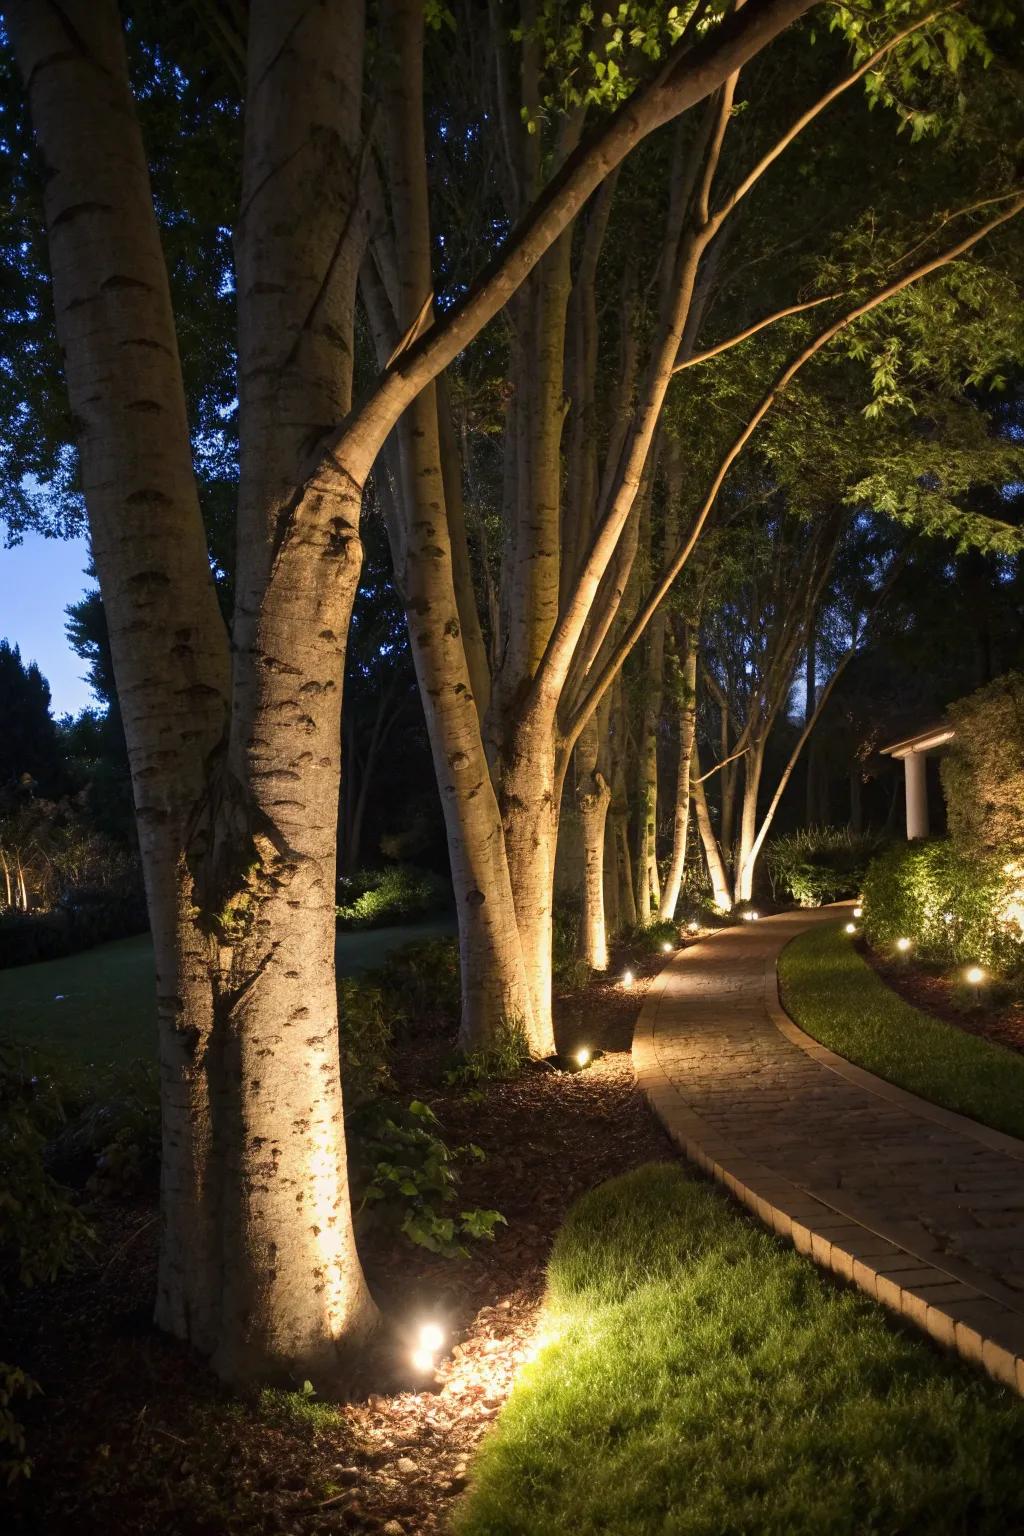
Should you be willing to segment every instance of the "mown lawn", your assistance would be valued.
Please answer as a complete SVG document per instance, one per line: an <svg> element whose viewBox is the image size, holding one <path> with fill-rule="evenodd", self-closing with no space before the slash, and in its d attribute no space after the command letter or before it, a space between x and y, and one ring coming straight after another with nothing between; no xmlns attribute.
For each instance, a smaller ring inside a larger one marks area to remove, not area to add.
<svg viewBox="0 0 1024 1536"><path fill-rule="evenodd" d="M44 1051L56 1050L84 1064L119 1065L137 1058L154 1059L156 1051L155 982L151 939L148 934L111 943L66 958L0 971L0 1037ZM388 953L407 944L453 931L453 920L443 917L418 923L361 932L339 933L335 941L338 975L354 975L379 965Z"/></svg>
<svg viewBox="0 0 1024 1536"><path fill-rule="evenodd" d="M835 1053L932 1102L1019 1137L1024 1137L1024 1056L919 1011L887 987L838 926L826 925L803 932L784 949L779 962L780 991L786 1010L801 1028Z"/></svg>
<svg viewBox="0 0 1024 1536"><path fill-rule="evenodd" d="M866 1533L1006 1533L1024 1528L1024 1403L901 1328L859 1293L840 1288L733 1208L726 1198L673 1165L656 1164L613 1180L578 1201L551 1252L544 1326L552 1340L527 1367L471 1470L470 1486L454 1522L457 1536L860 1536Z"/></svg>

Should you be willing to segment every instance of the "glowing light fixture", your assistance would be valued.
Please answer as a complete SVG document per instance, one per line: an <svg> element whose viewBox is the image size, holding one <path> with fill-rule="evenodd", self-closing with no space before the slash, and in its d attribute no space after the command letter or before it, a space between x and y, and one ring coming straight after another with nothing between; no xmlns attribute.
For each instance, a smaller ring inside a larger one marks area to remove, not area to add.
<svg viewBox="0 0 1024 1536"><path fill-rule="evenodd" d="M585 1067L591 1060L591 1053L589 1048L583 1047L576 1052L575 1058L578 1064L581 1068Z"/></svg>
<svg viewBox="0 0 1024 1536"><path fill-rule="evenodd" d="M863 910L861 906L857 905L853 910L853 916L858 919L862 917Z"/></svg>
<svg viewBox="0 0 1024 1536"><path fill-rule="evenodd" d="M667 954L672 952L674 946L668 940L662 943L662 951Z"/></svg>
<svg viewBox="0 0 1024 1536"><path fill-rule="evenodd" d="M631 970L627 969L623 974L622 979L622 985L624 989L631 989L634 983L634 976Z"/></svg>
<svg viewBox="0 0 1024 1536"><path fill-rule="evenodd" d="M432 1373L435 1368L435 1357L431 1351L424 1349L415 1349L412 1354L412 1365L417 1372L424 1375Z"/></svg>
<svg viewBox="0 0 1024 1536"><path fill-rule="evenodd" d="M687 924L687 930L692 933L695 933L699 931L700 926L697 920L691 919Z"/></svg>
<svg viewBox="0 0 1024 1536"><path fill-rule="evenodd" d="M980 985L985 979L985 971L980 967L976 965L968 968L965 973L965 979L970 985L975 986Z"/></svg>
<svg viewBox="0 0 1024 1536"><path fill-rule="evenodd" d="M911 947L911 940L906 937L902 937L896 940L896 949L902 953L906 953Z"/></svg>
<svg viewBox="0 0 1024 1536"><path fill-rule="evenodd" d="M857 931L855 922L848 922L845 926L845 932L849 935L854 935Z"/></svg>
<svg viewBox="0 0 1024 1536"><path fill-rule="evenodd" d="M442 1348L444 1342L444 1333L437 1323L428 1323L421 1326L419 1333L419 1346L434 1355Z"/></svg>

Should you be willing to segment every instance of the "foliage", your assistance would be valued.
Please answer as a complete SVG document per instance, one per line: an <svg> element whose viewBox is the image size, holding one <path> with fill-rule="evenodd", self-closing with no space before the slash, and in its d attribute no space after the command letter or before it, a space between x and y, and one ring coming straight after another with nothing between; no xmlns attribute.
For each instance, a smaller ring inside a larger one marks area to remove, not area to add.
<svg viewBox="0 0 1024 1536"><path fill-rule="evenodd" d="M507 1080L517 1076L529 1056L527 1039L521 1020L502 1020L492 1037L487 1049L461 1054L456 1065L445 1072L445 1083L454 1086L473 1084L485 1081Z"/></svg>
<svg viewBox="0 0 1024 1536"><path fill-rule="evenodd" d="M399 1228L409 1240L445 1257L466 1256L465 1240L493 1238L495 1226L506 1219L497 1211L474 1208L452 1211L459 1182L458 1164L468 1159L483 1160L484 1154L478 1146L449 1147L439 1134L440 1122L427 1104L414 1099L406 1108L389 1100L377 1099L365 1104L349 1118L357 1214L371 1219L382 1218Z"/></svg>
<svg viewBox="0 0 1024 1536"><path fill-rule="evenodd" d="M1024 861L1024 672L1010 672L950 706L947 713L956 731L941 765L950 836L957 849L967 856L994 857L1003 863Z"/></svg>
<svg viewBox="0 0 1024 1536"><path fill-rule="evenodd" d="M436 911L444 905L448 894L444 882L432 872L405 865L392 865L376 871L364 871L338 880L339 892L347 899L337 907L338 924L344 928L369 928L395 924Z"/></svg>
<svg viewBox="0 0 1024 1536"><path fill-rule="evenodd" d="M61 771L56 730L50 714L50 693L48 685L35 662L23 664L18 645L11 646L7 640L0 639L0 717L4 727L0 739L0 788L15 784L24 779L40 782L47 791L60 790Z"/></svg>
<svg viewBox="0 0 1024 1536"><path fill-rule="evenodd" d="M89 1192L115 1198L128 1197L156 1185L161 1151L158 1071L152 1061L136 1060L130 1062L68 1075L65 1090L66 1122L48 1147L49 1166L69 1183L82 1183Z"/></svg>
<svg viewBox="0 0 1024 1536"><path fill-rule="evenodd" d="M581 914L579 905L570 900L556 899L552 916L552 974L554 982L565 990L576 990L584 986L590 978L590 968L579 952L579 943Z"/></svg>
<svg viewBox="0 0 1024 1536"><path fill-rule="evenodd" d="M395 1019L393 1002L376 983L363 978L338 976L337 983L339 1009L340 1045L345 1102L351 1108L387 1088L390 1078L388 1063Z"/></svg>
<svg viewBox="0 0 1024 1536"><path fill-rule="evenodd" d="M459 1015L461 982L458 941L454 938L432 938L405 945L389 954L381 965L367 974L367 979L380 987L394 1020L424 1019L456 1021Z"/></svg>
<svg viewBox="0 0 1024 1536"><path fill-rule="evenodd" d="M765 845L764 857L774 900L789 896L801 907L814 907L860 894L869 862L879 852L884 840L881 834L870 832L857 833L846 827L811 827L789 834L779 835Z"/></svg>
<svg viewBox="0 0 1024 1536"><path fill-rule="evenodd" d="M963 1528L987 1536L1018 1527L1024 1517L1024 1493L1018 1473L1024 1404L977 1373L935 1352L930 1342L890 1323L884 1310L853 1289L842 1288L676 1165L643 1166L586 1194L571 1210L551 1253L539 1355L521 1371L508 1404L477 1455L467 1496L454 1518L456 1536L525 1536L666 1533L784 1532L791 1536L878 1531L947 1532Z"/></svg>
<svg viewBox="0 0 1024 1536"><path fill-rule="evenodd" d="M1024 940L1019 923L1017 877L1006 872L997 857L964 853L946 838L898 843L870 863L863 884L864 928L871 945L891 945L902 936L911 939L921 958L947 963L976 963L1011 972L1024 965Z"/></svg>
<svg viewBox="0 0 1024 1536"><path fill-rule="evenodd" d="M0 1042L0 1302L13 1285L27 1286L54 1279L61 1270L70 1267L89 1230L65 1188L56 1181L46 1164L47 1137L62 1118L62 1106L51 1084L33 1073L24 1054L5 1042ZM0 1475L11 1481L30 1472L22 1428L11 1403L18 1398L28 1399L38 1389L19 1367L0 1361Z"/></svg>
<svg viewBox="0 0 1024 1536"><path fill-rule="evenodd" d="M887 986L836 925L827 924L799 936L784 949L778 966L785 1008L800 1027L830 1049L891 1082L930 1101L1020 1138L1024 1135L1024 1057L912 1007Z"/></svg>

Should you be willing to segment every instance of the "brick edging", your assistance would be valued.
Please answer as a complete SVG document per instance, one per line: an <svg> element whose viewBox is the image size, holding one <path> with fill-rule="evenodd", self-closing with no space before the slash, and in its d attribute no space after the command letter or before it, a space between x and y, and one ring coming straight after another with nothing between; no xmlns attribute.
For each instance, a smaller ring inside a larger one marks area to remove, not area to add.
<svg viewBox="0 0 1024 1536"><path fill-rule="evenodd" d="M636 1079L665 1128L687 1158L722 1184L772 1231L792 1242L797 1251L852 1283L972 1363L982 1365L992 1378L1024 1395L1024 1315L992 1293L1003 1289L982 1279L980 1284L962 1278L969 1266L951 1263L948 1269L920 1256L857 1217L825 1202L744 1153L692 1110L660 1065L655 1038L657 1019L666 984L674 966L686 963L686 955L709 941L703 939L665 967L649 990L636 1023L632 1051ZM781 1010L773 958L766 963L766 1005L769 1016L785 1037L804 1048L781 1024L780 1017L799 1035L804 1035ZM858 1086L887 1090L892 1087L860 1069L853 1069L872 1081ZM959 1131L964 1118L943 1110ZM825 1049L805 1035L814 1056ZM1007 1137L1019 1150L1011 1155L1024 1156L1024 1146ZM769 1004L769 972L775 1001ZM838 1071L830 1062L821 1060L821 1065Z"/></svg>

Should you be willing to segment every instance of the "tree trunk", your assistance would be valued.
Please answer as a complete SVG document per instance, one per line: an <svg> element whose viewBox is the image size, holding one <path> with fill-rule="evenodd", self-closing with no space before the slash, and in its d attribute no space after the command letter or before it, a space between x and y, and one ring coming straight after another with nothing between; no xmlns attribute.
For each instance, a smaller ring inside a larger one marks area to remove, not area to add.
<svg viewBox="0 0 1024 1536"><path fill-rule="evenodd" d="M359 568L358 498L325 520L322 495L291 502L311 429L345 414L350 368L334 366L352 317L343 256L319 314L315 305L352 192L343 149L359 131L360 13L340 7L254 6L250 22L252 86L247 112L246 188L239 243L240 373L242 432L236 673L229 735L227 642L217 606L196 493L169 292L115 5L72 0L62 8L13 6L8 14L48 175L46 201L56 308L81 456L82 478L128 744L156 960L162 1096L162 1230L156 1321L207 1354L229 1380L338 1381L345 1346L359 1343L376 1322L354 1247L349 1205L333 965L335 859L344 638ZM261 178L294 145L310 152L305 176ZM310 123L332 123L334 131L310 143Z"/></svg>
<svg viewBox="0 0 1024 1536"><path fill-rule="evenodd" d="M583 876L580 933L580 953L592 970L605 971L609 964L604 897L604 857L606 826L611 793L607 779L598 767L600 742L599 720L596 713L581 733L574 754L576 800L580 818L583 846Z"/></svg>
<svg viewBox="0 0 1024 1536"><path fill-rule="evenodd" d="M730 911L733 904L727 873L720 846L712 826L704 784L701 780L699 751L694 740L692 758L691 792L699 831L704 849L713 896L714 904L722 911Z"/></svg>
<svg viewBox="0 0 1024 1536"><path fill-rule="evenodd" d="M513 750L501 765L501 799L505 844L517 925L532 1007L532 1015L527 1034L531 1054L539 1058L555 1054L551 1003L552 989L552 925L554 870L562 786L557 777L552 724L542 719L531 729L523 725L517 730Z"/></svg>
<svg viewBox="0 0 1024 1536"><path fill-rule="evenodd" d="M691 765L696 728L696 692L698 632L695 624L686 628L685 648L682 660L682 697L679 727L679 753L673 826L672 852L662 892L659 918L663 921L674 920L684 874L689 822Z"/></svg>
<svg viewBox="0 0 1024 1536"><path fill-rule="evenodd" d="M764 738L748 749L744 757L744 789L741 814L740 841L734 876L734 900L739 903L750 902L752 895L754 870L756 862L758 832L757 811L764 756Z"/></svg>

